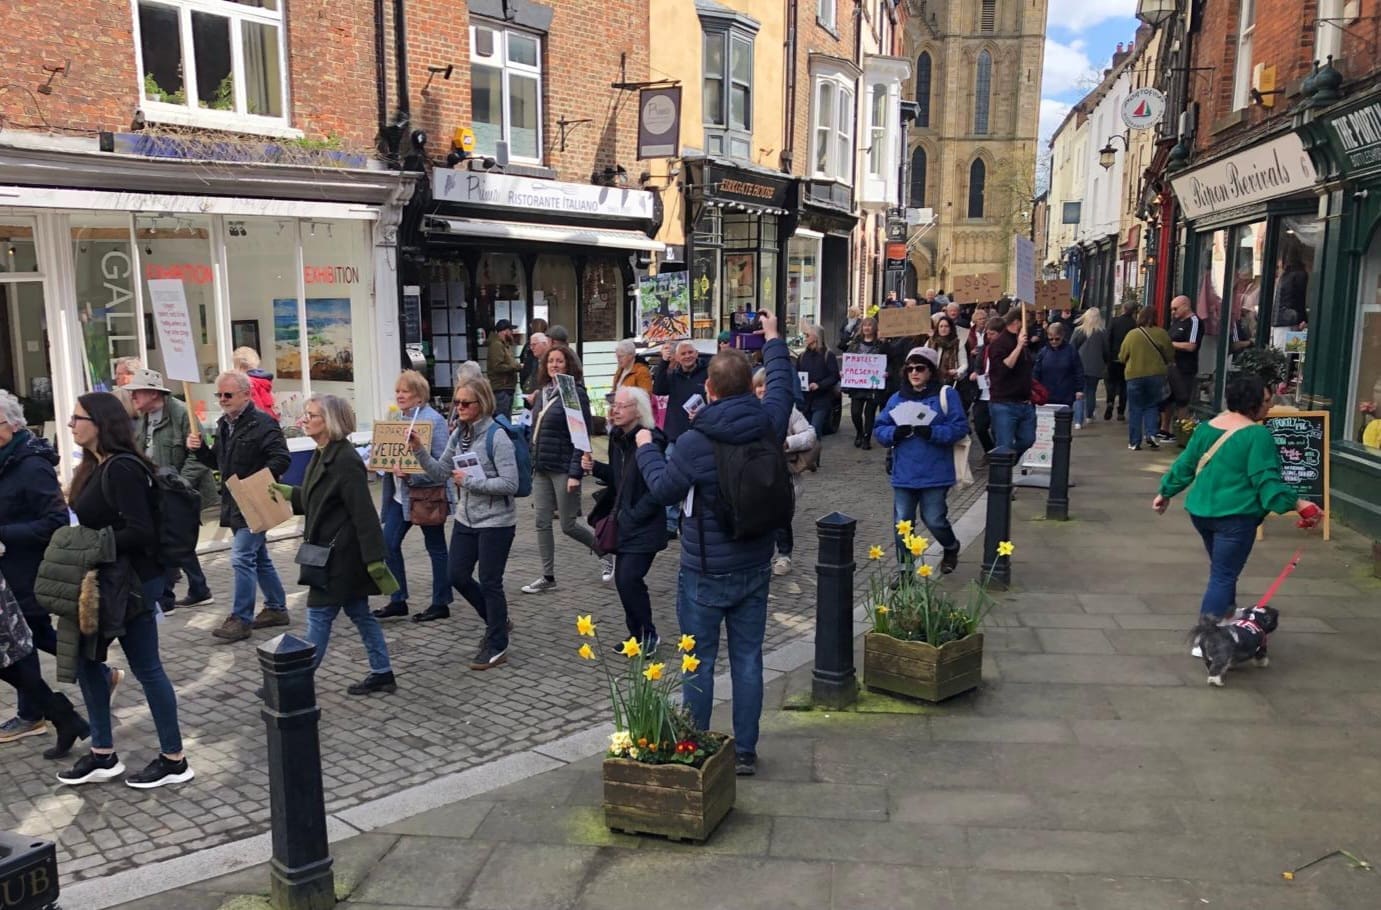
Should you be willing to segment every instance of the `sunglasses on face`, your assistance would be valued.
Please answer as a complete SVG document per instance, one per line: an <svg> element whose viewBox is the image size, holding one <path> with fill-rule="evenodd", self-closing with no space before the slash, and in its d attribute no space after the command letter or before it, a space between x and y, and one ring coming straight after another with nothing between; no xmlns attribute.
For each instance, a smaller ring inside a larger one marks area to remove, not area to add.
<svg viewBox="0 0 1381 910"><path fill-rule="evenodd" d="M217 392L216 397L221 400L229 400L234 398L239 393L233 392L228 393L224 392Z"/></svg>
<svg viewBox="0 0 1381 910"><path fill-rule="evenodd" d="M916 365L909 365L905 366L904 371L907 373L929 372L930 368L928 365L922 364L918 364Z"/></svg>
<svg viewBox="0 0 1381 910"><path fill-rule="evenodd" d="M466 400L456 399L455 404L459 407L469 407L478 404L478 400Z"/></svg>

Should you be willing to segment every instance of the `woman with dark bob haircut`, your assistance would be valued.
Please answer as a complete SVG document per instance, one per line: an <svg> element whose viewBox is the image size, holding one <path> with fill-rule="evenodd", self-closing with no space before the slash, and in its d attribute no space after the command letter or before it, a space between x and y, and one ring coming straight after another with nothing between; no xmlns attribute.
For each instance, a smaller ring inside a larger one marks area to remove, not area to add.
<svg viewBox="0 0 1381 910"><path fill-rule="evenodd" d="M1201 616L1221 620L1235 610L1237 581L1251 553L1257 527L1268 513L1300 512L1300 527L1313 527L1323 515L1319 507L1299 497L1282 479L1278 453L1270 430L1261 423L1272 406L1267 383L1257 374L1237 373L1229 379L1226 391L1227 410L1199 424L1181 455L1162 478L1159 491L1151 507L1163 515L1172 497L1193 484L1185 500L1185 509L1202 538L1210 560L1210 575L1201 605Z"/></svg>

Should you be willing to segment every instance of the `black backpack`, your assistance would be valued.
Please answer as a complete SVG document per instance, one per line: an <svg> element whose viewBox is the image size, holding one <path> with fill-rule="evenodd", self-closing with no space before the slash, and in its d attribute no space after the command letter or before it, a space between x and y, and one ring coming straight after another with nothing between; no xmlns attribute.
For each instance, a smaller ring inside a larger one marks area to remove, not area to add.
<svg viewBox="0 0 1381 910"><path fill-rule="evenodd" d="M164 567L180 567L195 554L200 530L202 501L199 492L175 470L169 467L158 467L152 470L151 480L158 537L156 557ZM148 470L147 463L130 455L118 455L114 458L130 458ZM108 475L102 475L103 488Z"/></svg>
<svg viewBox="0 0 1381 910"><path fill-rule="evenodd" d="M765 437L742 444L714 443L719 495L714 507L717 520L728 537L734 540L756 539L790 524L794 513L794 496L784 448L780 442Z"/></svg>

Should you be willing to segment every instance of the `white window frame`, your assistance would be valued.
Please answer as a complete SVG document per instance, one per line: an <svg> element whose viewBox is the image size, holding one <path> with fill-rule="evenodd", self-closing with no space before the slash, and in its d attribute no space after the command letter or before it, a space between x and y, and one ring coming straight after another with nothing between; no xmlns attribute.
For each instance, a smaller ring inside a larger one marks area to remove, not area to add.
<svg viewBox="0 0 1381 910"><path fill-rule="evenodd" d="M869 125L868 176L877 179L884 179L887 161L887 145L889 138L889 113L891 108L888 85L881 81L870 84L868 97Z"/></svg>
<svg viewBox="0 0 1381 910"><path fill-rule="evenodd" d="M132 35L136 69L136 90L145 119L151 122L251 133L287 138L301 138L303 132L292 127L287 22L285 12L286 0L279 0L278 9L270 10L222 0L130 0L133 29ZM178 104L146 98L144 88L146 74L142 53L142 34L139 11L142 4L175 10L178 15L184 93L188 103ZM231 69L234 76L234 110L226 111L199 107L192 24L193 12L214 15L229 20ZM278 29L278 66L281 83L282 115L278 117L248 113L244 71L243 25L246 21Z"/></svg>
<svg viewBox="0 0 1381 910"><path fill-rule="evenodd" d="M1340 57L1342 52L1343 20L1346 16L1347 0L1319 0L1316 22L1316 39L1314 59L1321 64L1331 55L1336 62Z"/></svg>
<svg viewBox="0 0 1381 910"><path fill-rule="evenodd" d="M1253 64L1253 42L1257 19L1257 0L1240 0L1239 23L1235 60L1232 109L1236 111L1247 107L1252 99L1250 94Z"/></svg>
<svg viewBox="0 0 1381 910"><path fill-rule="evenodd" d="M856 81L846 74L832 71L813 74L812 85L810 170L812 178L832 180L851 186L853 181ZM830 107L830 123L820 122L822 93L827 85L831 89L833 101ZM817 167L822 143L825 151L824 169Z"/></svg>
<svg viewBox="0 0 1381 910"><path fill-rule="evenodd" d="M544 84L542 67L544 37L540 34L485 20L473 20L469 28L470 58L471 67L482 67L500 70L501 96L498 104L501 112L501 135L497 141L508 141L510 161L542 165L545 149L543 131L543 102ZM515 75L536 80L536 156L517 154L514 150L512 135L510 78ZM535 42L537 64L533 66L510 61L508 51L508 42L513 34ZM481 57L477 51L476 31L480 27L495 34L494 51L492 57ZM494 149L477 149L478 154L493 156Z"/></svg>
<svg viewBox="0 0 1381 910"><path fill-rule="evenodd" d="M817 0L817 8L816 17L818 23L831 30L836 30L837 14L837 0Z"/></svg>

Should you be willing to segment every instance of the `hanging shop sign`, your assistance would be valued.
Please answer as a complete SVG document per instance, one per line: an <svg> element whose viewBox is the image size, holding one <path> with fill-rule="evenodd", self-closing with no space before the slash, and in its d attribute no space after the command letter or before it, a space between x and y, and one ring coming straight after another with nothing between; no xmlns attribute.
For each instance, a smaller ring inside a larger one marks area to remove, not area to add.
<svg viewBox="0 0 1381 910"><path fill-rule="evenodd" d="M1336 116L1325 122L1333 143L1341 150L1350 170L1358 170L1373 167L1381 163L1381 101L1375 101L1353 111Z"/></svg>
<svg viewBox="0 0 1381 910"><path fill-rule="evenodd" d="M1125 100L1121 109L1122 120L1130 129L1143 130L1152 128L1162 121L1165 109L1165 96L1158 89L1147 87L1131 92Z"/></svg>
<svg viewBox="0 0 1381 910"><path fill-rule="evenodd" d="M618 187L596 186L481 172L436 169L432 174L432 192L434 200L520 212L625 218L650 220L654 219L654 194L647 191Z"/></svg>
<svg viewBox="0 0 1381 910"><path fill-rule="evenodd" d="M681 103L681 87L643 88L640 93L638 131L637 159L665 158L678 156Z"/></svg>
<svg viewBox="0 0 1381 910"><path fill-rule="evenodd" d="M1310 190L1316 179L1314 168L1297 133L1289 133L1170 179L1184 214L1191 220L1255 203Z"/></svg>

